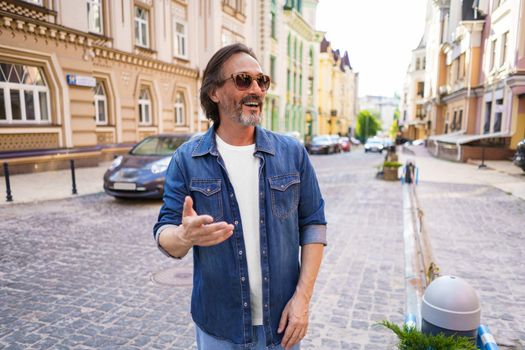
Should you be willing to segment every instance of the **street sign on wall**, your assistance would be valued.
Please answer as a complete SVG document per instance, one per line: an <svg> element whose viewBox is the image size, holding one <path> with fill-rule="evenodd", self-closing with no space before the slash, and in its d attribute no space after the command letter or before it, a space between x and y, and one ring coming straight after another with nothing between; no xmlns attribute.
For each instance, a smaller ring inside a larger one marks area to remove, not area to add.
<svg viewBox="0 0 525 350"><path fill-rule="evenodd" d="M93 77L68 74L66 76L68 85L76 86L91 87L95 87L96 85L96 79Z"/></svg>

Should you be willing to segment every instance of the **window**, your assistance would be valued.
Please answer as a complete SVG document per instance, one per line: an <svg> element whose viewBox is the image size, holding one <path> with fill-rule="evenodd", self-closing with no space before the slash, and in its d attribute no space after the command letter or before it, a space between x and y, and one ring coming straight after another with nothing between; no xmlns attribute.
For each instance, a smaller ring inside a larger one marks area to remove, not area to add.
<svg viewBox="0 0 525 350"><path fill-rule="evenodd" d="M150 125L152 124L151 117L151 101L150 94L148 88L144 87L142 87L140 91L139 100L138 102L139 106L139 124L146 125Z"/></svg>
<svg viewBox="0 0 525 350"><path fill-rule="evenodd" d="M490 102L486 102L485 119L484 127L483 129L483 133L486 134L490 132L490 123L492 108L492 102L488 101Z"/></svg>
<svg viewBox="0 0 525 350"><path fill-rule="evenodd" d="M458 76L460 79L465 77L465 53L464 53L459 56L459 68L458 66L459 72Z"/></svg>
<svg viewBox="0 0 525 350"><path fill-rule="evenodd" d="M272 55L270 57L270 75L272 79L272 81L276 81L276 57Z"/></svg>
<svg viewBox="0 0 525 350"><path fill-rule="evenodd" d="M102 13L102 7L101 0L87 0L88 24L88 28L89 32L99 34L103 34Z"/></svg>
<svg viewBox="0 0 525 350"><path fill-rule="evenodd" d="M424 95L424 82L418 82L417 85L417 97L418 97L422 98Z"/></svg>
<svg viewBox="0 0 525 350"><path fill-rule="evenodd" d="M43 0L22 0L25 2L41 6L43 6Z"/></svg>
<svg viewBox="0 0 525 350"><path fill-rule="evenodd" d="M497 98L494 112L494 119L493 132L500 132L501 130L502 119L503 113L503 99L498 99Z"/></svg>
<svg viewBox="0 0 525 350"><path fill-rule="evenodd" d="M490 59L489 71L493 70L495 63L496 49L496 45L497 41L495 38L492 42L491 52Z"/></svg>
<svg viewBox="0 0 525 350"><path fill-rule="evenodd" d="M420 60L418 57L416 60L416 70L420 70Z"/></svg>
<svg viewBox="0 0 525 350"><path fill-rule="evenodd" d="M96 124L104 125L108 125L108 119L106 94L104 86L102 82L97 81L94 89L94 93L95 111Z"/></svg>
<svg viewBox="0 0 525 350"><path fill-rule="evenodd" d="M188 58L187 47L187 27L185 23L174 17L173 21L173 25L175 33L174 40L174 44L175 56L183 58Z"/></svg>
<svg viewBox="0 0 525 350"><path fill-rule="evenodd" d="M505 32L502 37L501 49L500 58L500 66L504 66L507 58L506 55L507 57L508 48L509 32Z"/></svg>
<svg viewBox="0 0 525 350"><path fill-rule="evenodd" d="M463 109L459 110L458 118L456 126L457 130L461 130L462 128L462 124L463 110L461 110Z"/></svg>
<svg viewBox="0 0 525 350"><path fill-rule="evenodd" d="M40 123L42 122L49 123L49 92L42 70L36 67L17 64L13 64L0 62L0 122L4 123L21 122Z"/></svg>
<svg viewBox="0 0 525 350"><path fill-rule="evenodd" d="M426 57L423 57L422 60L422 69L425 70L426 68Z"/></svg>
<svg viewBox="0 0 525 350"><path fill-rule="evenodd" d="M453 114L453 118L451 126L451 131L455 131L457 128L457 111L454 111Z"/></svg>
<svg viewBox="0 0 525 350"><path fill-rule="evenodd" d="M149 12L141 7L135 7L135 32L136 44L143 47L149 47Z"/></svg>
<svg viewBox="0 0 525 350"><path fill-rule="evenodd" d="M185 111L185 106L184 97L183 93L179 92L177 92L176 97L174 108L175 112L175 124L178 125L184 125L186 124Z"/></svg>

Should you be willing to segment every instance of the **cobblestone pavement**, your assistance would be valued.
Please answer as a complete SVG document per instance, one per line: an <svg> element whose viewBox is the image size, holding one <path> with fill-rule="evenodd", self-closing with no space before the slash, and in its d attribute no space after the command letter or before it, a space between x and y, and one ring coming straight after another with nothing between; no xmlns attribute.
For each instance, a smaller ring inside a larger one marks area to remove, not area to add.
<svg viewBox="0 0 525 350"><path fill-rule="evenodd" d="M417 189L420 204L425 214L424 219L431 241L433 252L442 274L455 275L466 279L477 291L480 297L482 310L482 323L489 326L498 344L506 345L514 349L522 349L525 344L525 281L523 256L525 255L525 201L489 186L424 182Z"/></svg>
<svg viewBox="0 0 525 350"><path fill-rule="evenodd" d="M189 314L190 287L181 282L181 287L160 285L152 280L152 274L175 266L184 275L191 266L191 258L175 261L166 258L155 248L151 235L151 228L156 219L160 202L136 201L117 201L101 193L70 199L11 205L0 209L0 349L194 349L194 330ZM327 218L329 222L329 242L312 303L310 331L303 343L303 349L385 349L393 347L396 338L388 331L373 324L386 318L400 324L404 311L404 294L402 218L402 198L399 184L375 180L375 166L381 162L381 156L374 154L365 154L361 152L312 157L326 201Z"/></svg>

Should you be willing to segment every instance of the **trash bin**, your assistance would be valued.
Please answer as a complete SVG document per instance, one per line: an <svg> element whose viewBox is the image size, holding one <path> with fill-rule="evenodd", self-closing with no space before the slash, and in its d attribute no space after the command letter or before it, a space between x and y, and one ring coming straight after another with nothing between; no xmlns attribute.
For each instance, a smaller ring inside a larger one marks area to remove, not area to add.
<svg viewBox="0 0 525 350"><path fill-rule="evenodd" d="M480 323L480 318L481 314L479 298L475 290L464 280L458 277L452 276L443 276L436 279L427 287L422 299L421 313L422 321L421 332L434 335L441 333L447 335L455 335L468 337L475 341Z"/></svg>

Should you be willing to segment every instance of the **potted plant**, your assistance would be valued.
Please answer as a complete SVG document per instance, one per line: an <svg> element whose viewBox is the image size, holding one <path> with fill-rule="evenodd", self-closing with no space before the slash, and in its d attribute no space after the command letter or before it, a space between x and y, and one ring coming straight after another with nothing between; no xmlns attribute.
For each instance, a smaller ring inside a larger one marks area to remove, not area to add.
<svg viewBox="0 0 525 350"><path fill-rule="evenodd" d="M475 350L479 349L475 345L472 339L455 335L451 336L447 336L442 333L435 335L425 334L414 328L404 325L402 328L388 321L381 321L379 324L386 327L394 332L399 339L398 348L400 350Z"/></svg>
<svg viewBox="0 0 525 350"><path fill-rule="evenodd" d="M396 161L385 161L383 164L383 176L384 180L391 181L396 181L399 179L398 174L398 168L402 166L402 164Z"/></svg>

